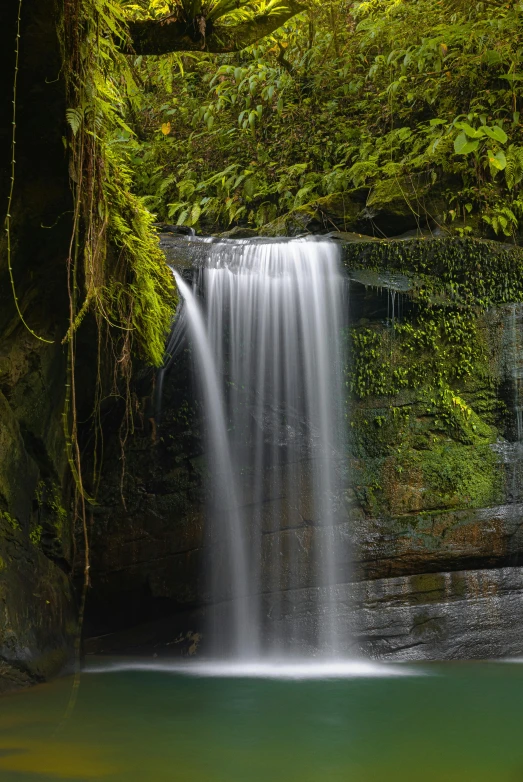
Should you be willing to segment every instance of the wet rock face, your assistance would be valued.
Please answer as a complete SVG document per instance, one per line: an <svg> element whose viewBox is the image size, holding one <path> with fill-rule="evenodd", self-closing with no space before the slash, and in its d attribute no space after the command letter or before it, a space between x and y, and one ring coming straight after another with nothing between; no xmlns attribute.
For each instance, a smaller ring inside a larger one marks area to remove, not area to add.
<svg viewBox="0 0 523 782"><path fill-rule="evenodd" d="M521 635L523 586L523 569L519 567L497 569L473 570L387 578L341 585L337 588L333 610L340 621L353 629L353 643L345 650L350 654L363 654L373 658L394 661L480 659L519 656L523 653L523 640ZM289 638L289 643L307 648L307 639L313 636L315 618L311 610L315 600L309 588L279 596L267 595L265 611L286 627L282 635Z"/></svg>
<svg viewBox="0 0 523 782"><path fill-rule="evenodd" d="M157 406L150 376L144 380L142 389L138 389L137 405L145 412L135 419L135 432L128 440L123 463L117 427L107 441L98 506L94 508L91 536L91 571L92 587L88 593L85 634L104 634L163 616L186 606L192 607L201 603L204 589L202 571L203 518L202 478L203 456L198 420L198 408L191 382L189 356L184 350L164 379L161 409Z"/></svg>
<svg viewBox="0 0 523 782"><path fill-rule="evenodd" d="M76 630L76 612L70 576L72 561L72 528L62 489L66 466L61 416L64 370L61 351L34 341L19 328L16 336L0 349L0 568L0 691L41 680L59 672L70 659Z"/></svg>
<svg viewBox="0 0 523 782"><path fill-rule="evenodd" d="M523 651L523 644L521 636L523 583L523 570L519 566L510 568L462 571L414 576L380 580L365 584L356 598L356 605L362 606L355 619L362 650L379 658L395 660L480 659L519 656Z"/></svg>
<svg viewBox="0 0 523 782"><path fill-rule="evenodd" d="M378 657L396 659L442 659L520 654L523 620L521 570L523 563L523 461L518 422L523 351L521 305L503 304L472 316L441 297L418 296L419 282L393 269L378 273L350 267L350 364L348 368L350 448L345 460L351 483L343 502L344 518L332 531L338 550L346 552L339 567L336 608L355 631L352 648ZM181 353L165 377L162 419L156 429L147 420L132 440L126 456L125 509L120 496L117 448L106 463L105 485L111 488L97 513L93 533L93 588L90 595L89 630L93 636L124 628L126 635L104 638L101 646L107 651L158 644L166 649L184 649L183 638L205 628L204 614L212 613L205 575L206 556L221 557L219 548L206 551L202 482L205 471L197 402L191 384L187 351ZM274 508L285 509L285 496L271 496L271 486L285 486L285 479L268 477L263 509L262 583L267 621L287 622L286 632L306 646L314 622L312 590L323 589L321 573L311 557L314 539L325 535L311 505L307 484L299 487L299 502L284 514L281 531L270 524ZM282 552L278 585L271 578L270 563ZM154 621L133 637L132 623ZM284 446L276 470L286 471ZM179 239L171 238L171 251L175 257Z"/></svg>
<svg viewBox="0 0 523 782"><path fill-rule="evenodd" d="M61 344L67 321L65 265L70 237L70 191L60 122L49 122L49 116L65 117L65 88L60 76L61 56L56 27L56 8L53 0L27 0L22 11L17 117L16 175L12 208L11 264L20 309L32 329L53 344L39 341L23 327L15 306L10 280L5 231L0 238L0 692L41 680L59 672L70 659L76 630L76 608L70 577L72 562L72 526L66 489L66 462L62 417L66 372L64 349ZM0 9L0 189L1 202L6 205L11 173L12 95L17 3L2 3Z"/></svg>

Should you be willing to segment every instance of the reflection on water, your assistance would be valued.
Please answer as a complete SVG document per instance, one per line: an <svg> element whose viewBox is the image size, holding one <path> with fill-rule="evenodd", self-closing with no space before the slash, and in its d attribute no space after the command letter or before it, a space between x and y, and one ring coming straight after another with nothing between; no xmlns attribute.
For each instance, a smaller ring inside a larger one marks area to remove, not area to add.
<svg viewBox="0 0 523 782"><path fill-rule="evenodd" d="M513 782L523 782L523 666L518 664L457 664L410 666L399 677L383 665L383 676L362 672L344 679L287 679L214 676L188 676L163 670L116 670L83 675L77 707L65 726L62 722L72 682L68 678L0 699L0 782L43 782L104 780L110 782Z"/></svg>

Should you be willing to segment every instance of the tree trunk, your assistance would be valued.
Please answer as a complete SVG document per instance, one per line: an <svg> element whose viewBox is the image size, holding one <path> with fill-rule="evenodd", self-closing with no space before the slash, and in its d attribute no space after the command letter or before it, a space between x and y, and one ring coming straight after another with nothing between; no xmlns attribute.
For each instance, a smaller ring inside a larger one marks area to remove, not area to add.
<svg viewBox="0 0 523 782"><path fill-rule="evenodd" d="M231 27L206 24L200 19L191 24L179 21L173 16L158 20L148 20L132 22L129 26L132 43L132 52L143 55L159 55L175 51L206 51L212 53L228 53L242 50L275 31L293 17L305 9L295 0L282 0L281 9L269 15L260 15L251 21Z"/></svg>

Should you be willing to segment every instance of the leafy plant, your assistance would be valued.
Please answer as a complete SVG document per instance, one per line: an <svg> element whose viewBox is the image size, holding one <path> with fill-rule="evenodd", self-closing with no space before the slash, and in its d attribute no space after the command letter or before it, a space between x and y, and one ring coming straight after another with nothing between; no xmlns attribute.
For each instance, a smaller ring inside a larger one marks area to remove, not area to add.
<svg viewBox="0 0 523 782"><path fill-rule="evenodd" d="M510 235L519 230L519 192L523 178L523 142L519 115L523 95L519 61L523 42L523 10L520 2L471 4L456 0L370 0L355 3L306 1L308 11L244 52L216 57L203 52L187 57L136 58L132 66L140 81L139 109L125 117L137 135L124 140L137 188L162 220L176 219L208 232L232 225L256 226L329 195L365 189L373 207L404 196L415 203L419 195L435 191L454 204L445 212L449 229L462 234L474 230ZM245 3L236 8L239 17L262 5ZM414 183L407 195L404 182ZM195 185L189 196L188 180Z"/></svg>

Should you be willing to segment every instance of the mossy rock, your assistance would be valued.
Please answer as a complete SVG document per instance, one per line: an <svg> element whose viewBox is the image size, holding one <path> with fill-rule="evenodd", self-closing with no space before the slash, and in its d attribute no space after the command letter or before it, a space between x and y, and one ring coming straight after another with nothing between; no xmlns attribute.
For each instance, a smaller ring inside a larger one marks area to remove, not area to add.
<svg viewBox="0 0 523 782"><path fill-rule="evenodd" d="M259 231L256 229L238 226L235 227L220 234L220 238L233 239L246 239L253 238L259 235Z"/></svg>
<svg viewBox="0 0 523 782"><path fill-rule="evenodd" d="M299 207L263 226L258 233L264 236L291 236L303 233L324 233L329 231L353 232L381 236L397 236L409 231L436 225L441 221L440 216L445 207L445 203L439 194L424 181L406 178L402 179L385 180L377 184L370 190L365 186L341 193L330 194Z"/></svg>
<svg viewBox="0 0 523 782"><path fill-rule="evenodd" d="M340 231L348 231L357 230L359 216L361 215L365 204L363 190L353 191L361 198L351 197L350 193L329 195L297 208L262 227L258 233L262 236L274 237L283 236L293 236L305 233L312 234L335 230Z"/></svg>
<svg viewBox="0 0 523 782"><path fill-rule="evenodd" d="M456 508L483 508L506 502L514 482L502 458L504 438L513 436L513 393L507 389L507 373L515 359L510 353L512 321L510 301L523 300L523 256L522 249L488 241L468 239L428 239L376 241L359 238L358 242L343 241L344 258L355 284L365 288L369 271L378 275L405 274L412 284L403 286L402 316L394 319L392 305L380 309L369 300L384 294L376 293L360 298L371 317L353 319L350 331L351 359L348 376L353 396L351 413L352 451L359 467L354 474L356 495L363 510L370 516L385 517ZM385 296L399 295L391 289Z"/></svg>

